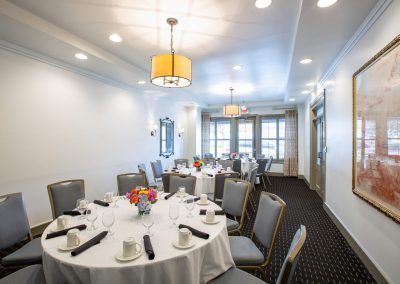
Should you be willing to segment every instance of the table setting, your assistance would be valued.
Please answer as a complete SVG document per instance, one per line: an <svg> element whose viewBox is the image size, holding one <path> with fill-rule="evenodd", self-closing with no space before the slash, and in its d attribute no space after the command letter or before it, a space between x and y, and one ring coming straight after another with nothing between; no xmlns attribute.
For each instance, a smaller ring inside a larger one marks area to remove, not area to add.
<svg viewBox="0 0 400 284"><path fill-rule="evenodd" d="M77 201L77 209L70 211L66 211L46 228L42 236L43 256L43 265L48 283L108 283L112 281L118 283L188 283L205 283L230 268L234 263L230 252L225 215L222 209L216 204L207 199L207 195L202 194L198 197L186 194L183 187L177 193L161 194L150 188L133 189L127 196L106 195L100 202Z"/></svg>

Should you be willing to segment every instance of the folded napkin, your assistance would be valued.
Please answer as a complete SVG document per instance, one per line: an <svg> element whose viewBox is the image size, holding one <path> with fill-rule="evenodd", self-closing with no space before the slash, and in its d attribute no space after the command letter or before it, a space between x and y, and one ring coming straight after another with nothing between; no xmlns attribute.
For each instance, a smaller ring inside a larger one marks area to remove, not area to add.
<svg viewBox="0 0 400 284"><path fill-rule="evenodd" d="M206 174L208 175L206 176L213 177L213 174Z"/></svg>
<svg viewBox="0 0 400 284"><path fill-rule="evenodd" d="M215 210L215 215L225 215L225 211L223 210ZM208 210L205 209L201 209L200 211L200 215L206 215L206 211Z"/></svg>
<svg viewBox="0 0 400 284"><path fill-rule="evenodd" d="M200 197L197 197L192 199L188 199L184 202L189 203L195 202L201 199L200 198Z"/></svg>
<svg viewBox="0 0 400 284"><path fill-rule="evenodd" d="M109 203L99 200L94 200L94 202L93 203L101 206L105 206L105 207L109 206Z"/></svg>
<svg viewBox="0 0 400 284"><path fill-rule="evenodd" d="M77 229L82 230L86 229L87 226L84 224L82 224L80 225L68 228L58 231L50 233L46 235L46 239L49 239L54 238L60 236L66 235L69 230L73 229Z"/></svg>
<svg viewBox="0 0 400 284"><path fill-rule="evenodd" d="M78 216L82 214L78 211L76 210L72 210L70 211L65 211L64 210L63 215L75 216ZM86 209L83 213L84 216L86 213Z"/></svg>
<svg viewBox="0 0 400 284"><path fill-rule="evenodd" d="M177 192L173 192L169 194L164 197L165 200L167 200L175 194Z"/></svg>
<svg viewBox="0 0 400 284"><path fill-rule="evenodd" d="M207 239L209 238L209 234L203 232L186 225L182 224L180 224L179 227L179 229L184 228L186 228L190 230L194 236L196 236L200 238Z"/></svg>
<svg viewBox="0 0 400 284"><path fill-rule="evenodd" d="M154 251L153 249L149 235L144 235L143 238L144 242L144 246L145 250L148 255L149 260L153 260L155 257Z"/></svg>
<svg viewBox="0 0 400 284"><path fill-rule="evenodd" d="M102 239L106 236L108 232L107 231L103 231L91 239L81 245L77 248L75 249L71 252L71 256L75 256L83 252L93 246L99 244Z"/></svg>

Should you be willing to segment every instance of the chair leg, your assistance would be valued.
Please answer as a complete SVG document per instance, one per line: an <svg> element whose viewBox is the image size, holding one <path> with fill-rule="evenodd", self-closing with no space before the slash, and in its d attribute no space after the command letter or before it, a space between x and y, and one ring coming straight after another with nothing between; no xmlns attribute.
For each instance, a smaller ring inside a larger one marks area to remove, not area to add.
<svg viewBox="0 0 400 284"><path fill-rule="evenodd" d="M267 180L270 186L271 184L272 186L270 179L269 180L269 175L267 173L266 178L267 176Z"/></svg>
<svg viewBox="0 0 400 284"><path fill-rule="evenodd" d="M267 189L265 183L264 175L263 174L260 178L262 182L264 190L267 191Z"/></svg>

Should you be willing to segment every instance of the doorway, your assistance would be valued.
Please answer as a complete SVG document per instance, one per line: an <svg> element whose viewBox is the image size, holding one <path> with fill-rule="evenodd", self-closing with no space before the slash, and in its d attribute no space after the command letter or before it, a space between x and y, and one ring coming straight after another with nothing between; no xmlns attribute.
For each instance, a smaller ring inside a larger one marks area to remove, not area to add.
<svg viewBox="0 0 400 284"><path fill-rule="evenodd" d="M314 102L311 106L311 113L310 111L311 119L311 159L310 163L311 169L310 168L311 178L311 189L316 191L323 201L325 201L325 181L326 159L326 134L325 111L325 90L321 97Z"/></svg>

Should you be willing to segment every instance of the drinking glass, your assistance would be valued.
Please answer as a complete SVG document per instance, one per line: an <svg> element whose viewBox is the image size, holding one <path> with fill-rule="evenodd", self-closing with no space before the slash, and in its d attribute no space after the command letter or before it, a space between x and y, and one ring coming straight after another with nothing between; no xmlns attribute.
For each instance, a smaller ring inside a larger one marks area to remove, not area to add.
<svg viewBox="0 0 400 284"><path fill-rule="evenodd" d="M161 197L164 192L163 184L161 184L157 186L156 189L158 193L158 197L160 201L161 199Z"/></svg>
<svg viewBox="0 0 400 284"><path fill-rule="evenodd" d="M152 236L154 235L150 232L150 228L153 226L154 222L154 215L150 214L150 212L144 212L142 216L142 223L145 228L147 228L146 234L150 236Z"/></svg>
<svg viewBox="0 0 400 284"><path fill-rule="evenodd" d="M81 198L77 200L76 205L77 210L79 211L81 215L80 216L78 219L83 219L86 217L83 214L87 208L89 203L85 198Z"/></svg>
<svg viewBox="0 0 400 284"><path fill-rule="evenodd" d="M118 190L115 190L113 193L113 198L112 207L116 208L120 208L119 207L117 203L119 200L120 199Z"/></svg>
<svg viewBox="0 0 400 284"><path fill-rule="evenodd" d="M169 217L173 222L173 226L177 228L176 221L179 217L179 204L171 204L169 207Z"/></svg>
<svg viewBox="0 0 400 284"><path fill-rule="evenodd" d="M183 203L184 196L186 192L186 188L185 186L182 186L178 187L178 192L180 199L180 201L178 202Z"/></svg>
<svg viewBox="0 0 400 284"><path fill-rule="evenodd" d="M113 211L111 210L107 210L103 212L102 217L102 222L104 226L105 228L106 226L108 233L108 235L112 236L114 234L111 230L111 226L114 224L115 220L115 216Z"/></svg>
<svg viewBox="0 0 400 284"><path fill-rule="evenodd" d="M192 210L194 209L194 199L193 197L189 197L188 199L187 197L185 204L186 202L185 206L186 204L186 209L188 210L189 214L186 216L190 218L195 216L192 214Z"/></svg>
<svg viewBox="0 0 400 284"><path fill-rule="evenodd" d="M96 227L95 227L94 223L97 219L98 218L98 214L96 206L93 205L92 207L90 204L86 210L86 218L91 224L91 225L88 229L88 231L94 231L98 228Z"/></svg>

